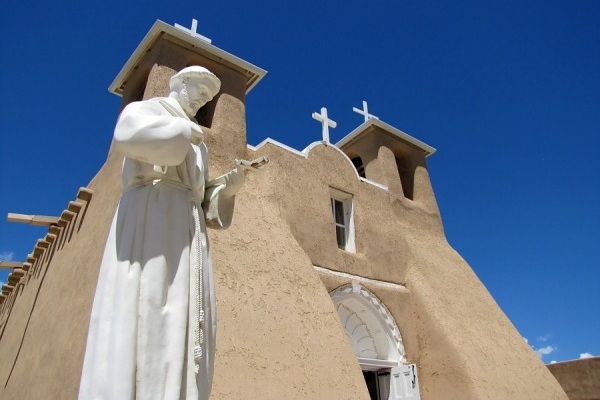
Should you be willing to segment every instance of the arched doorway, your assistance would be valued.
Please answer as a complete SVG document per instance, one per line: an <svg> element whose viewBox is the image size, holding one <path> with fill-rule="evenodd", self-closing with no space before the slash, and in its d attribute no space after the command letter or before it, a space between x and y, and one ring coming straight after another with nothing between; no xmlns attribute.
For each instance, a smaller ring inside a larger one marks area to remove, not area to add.
<svg viewBox="0 0 600 400"><path fill-rule="evenodd" d="M420 399L417 381L416 366L407 364L404 347L398 326L387 308L375 295L356 281L338 288L329 294L338 313L339 318L353 351L362 370L364 378L372 400L393 399Z"/></svg>

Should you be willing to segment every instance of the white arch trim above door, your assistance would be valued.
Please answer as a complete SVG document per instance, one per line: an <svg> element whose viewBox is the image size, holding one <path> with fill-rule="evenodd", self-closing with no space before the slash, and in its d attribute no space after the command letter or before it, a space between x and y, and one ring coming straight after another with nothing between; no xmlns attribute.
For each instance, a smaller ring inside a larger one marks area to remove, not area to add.
<svg viewBox="0 0 600 400"><path fill-rule="evenodd" d="M375 367L389 367L400 364L406 364L405 352L400 332L394 319L385 305L372 293L358 282L354 281L348 284L335 289L330 295L352 348L360 363L366 365L371 364Z"/></svg>

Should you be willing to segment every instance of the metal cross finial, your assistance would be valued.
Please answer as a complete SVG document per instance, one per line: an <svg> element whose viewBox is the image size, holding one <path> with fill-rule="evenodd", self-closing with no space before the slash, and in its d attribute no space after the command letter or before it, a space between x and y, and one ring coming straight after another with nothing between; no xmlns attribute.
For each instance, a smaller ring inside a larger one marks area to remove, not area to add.
<svg viewBox="0 0 600 400"><path fill-rule="evenodd" d="M176 23L173 25L177 28L185 31L193 36L205 41L209 43L211 43L211 39L197 33L197 22L199 22L195 19L192 19L192 25L190 29Z"/></svg>
<svg viewBox="0 0 600 400"><path fill-rule="evenodd" d="M324 107L321 108L321 113L319 114L315 112L312 113L312 118L322 123L322 130L323 140L327 143L329 143L329 127L334 128L338 125L336 122L328 118L327 111L328 110Z"/></svg>
<svg viewBox="0 0 600 400"><path fill-rule="evenodd" d="M364 116L365 122L372 118L375 119L379 119L378 117L368 113L368 108L367 103L366 101L362 101L363 107L363 109L361 110L355 107L353 107L353 111L358 113Z"/></svg>

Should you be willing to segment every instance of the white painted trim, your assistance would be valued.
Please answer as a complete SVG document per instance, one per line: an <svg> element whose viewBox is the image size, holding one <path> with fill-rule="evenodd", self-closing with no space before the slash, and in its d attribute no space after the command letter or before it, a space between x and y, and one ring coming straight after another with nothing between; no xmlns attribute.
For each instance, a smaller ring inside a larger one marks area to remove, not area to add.
<svg viewBox="0 0 600 400"><path fill-rule="evenodd" d="M396 361L383 360L366 358L357 357L360 366L363 371L377 371L382 369L386 369L399 366L401 364Z"/></svg>
<svg viewBox="0 0 600 400"><path fill-rule="evenodd" d="M399 400L403 399L420 400L420 386L416 364L408 364L395 367L393 367L390 372L389 389L388 398L393 400L397 399Z"/></svg>
<svg viewBox="0 0 600 400"><path fill-rule="evenodd" d="M335 276L347 279L354 281L372 284L392 289L399 290L407 294L410 291L405 286L400 284L368 278L356 275L343 272L337 271L314 265L314 269L318 272Z"/></svg>
<svg viewBox="0 0 600 400"><path fill-rule="evenodd" d="M341 150L337 148L330 143L327 142L323 140L319 141L316 141L309 144L302 152L305 154L307 159L311 150L316 147L316 146L321 145L327 146L338 150L343 154L345 155L345 153L341 152Z"/></svg>
<svg viewBox="0 0 600 400"><path fill-rule="evenodd" d="M388 191L389 190L387 186L384 185L368 179L361 177L359 177L360 180L365 183L370 184L386 191Z"/></svg>
<svg viewBox="0 0 600 400"><path fill-rule="evenodd" d="M275 140L271 138L266 138L257 145L255 146L248 144L247 147L251 150L256 152L262 147L268 144L272 144L273 145L281 148L299 156L307 159L307 155L304 151L300 151L293 148Z"/></svg>
<svg viewBox="0 0 600 400"><path fill-rule="evenodd" d="M379 119L371 118L363 123L335 144L335 146L340 147L340 148L351 142L363 132L370 127L374 125L387 132L414 145L423 151L427 157L435 153L436 149L415 138L384 122Z"/></svg>
<svg viewBox="0 0 600 400"><path fill-rule="evenodd" d="M402 338L398 327L393 317L387 308L373 293L356 281L354 281L350 284L344 285L330 292L330 296L334 304L344 304L344 300L350 298L363 299L363 304L375 312L373 315L378 317L378 318L388 330L389 339L393 340L393 344L397 353L397 358L400 363L406 363L406 356Z"/></svg>
<svg viewBox="0 0 600 400"><path fill-rule="evenodd" d="M245 71L247 76L247 81L246 94L248 94L268 72L197 37L186 31L170 25L160 20L156 20L154 24L133 53L109 87L109 91L119 96L122 96L122 85L128 80L131 73L146 55L147 51L153 47L162 34L167 34L184 41L212 55L226 64L230 64Z"/></svg>

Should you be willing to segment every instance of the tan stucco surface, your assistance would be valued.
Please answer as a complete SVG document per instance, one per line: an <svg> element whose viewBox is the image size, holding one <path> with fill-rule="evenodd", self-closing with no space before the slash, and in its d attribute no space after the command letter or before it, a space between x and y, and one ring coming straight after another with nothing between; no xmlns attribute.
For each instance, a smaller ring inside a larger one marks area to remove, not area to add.
<svg viewBox="0 0 600 400"><path fill-rule="evenodd" d="M557 363L548 365L547 367L564 389L570 400L600 400L600 357L592 357L594 358L583 359Z"/></svg>
<svg viewBox="0 0 600 400"><path fill-rule="evenodd" d="M87 187L95 191L85 214L81 213L68 232L63 232L54 250L40 257L15 298L11 308L3 308L2 313L8 313L8 319L2 328L0 342L0 399L76 399L78 390L90 312L95 289L99 266L108 232L120 192L120 157L111 154L105 165Z"/></svg>
<svg viewBox="0 0 600 400"><path fill-rule="evenodd" d="M365 284L389 309L401 331L408 361L418 364L422 399L566 399L564 392L533 351L526 344L464 260L447 244L424 158L410 155L414 175L413 200L405 199L391 148L378 147L367 173L390 190L360 180L347 157L339 149L321 144L314 146L306 157L269 143L254 151L246 149L245 134L244 77L207 60L208 67L224 81L222 94L210 104L205 121L212 177L233 168L233 159L268 156L271 161L264 173L249 174L245 188L237 196L233 226L229 230L209 232L217 286L218 323L216 368L212 399L369 399L362 376L328 293L351 280L315 271L313 266L402 285L406 290L383 288L376 284ZM91 308L102 251L120 193L120 157L113 153L89 186L95 193L80 227L26 283L14 302L3 308L0 347L0 397L4 399L76 398ZM151 79L143 88L131 86L124 96L124 103L144 92L144 98L165 94L165 79L189 61L200 63L202 58L180 55L185 53L171 45L156 49L140 72ZM355 207L356 254L338 250L331 216L330 187L352 194Z"/></svg>
<svg viewBox="0 0 600 400"><path fill-rule="evenodd" d="M408 361L417 363L420 374L422 399L478 399L511 398L534 399L566 399L565 395L534 352L530 349L467 264L446 242L439 216L431 198L426 198L421 202L408 200L358 179L350 163L340 151L330 146L320 145L313 148L306 159L269 143L259 150L257 155L268 155L272 161L267 172L256 179L273 181L269 186L253 185L250 191L260 186L263 195L275 200L294 237L315 265L368 278L405 285L411 295L366 285L388 308L395 318L405 342ZM354 194L357 254L352 254L338 249L333 232L329 199L329 186ZM329 291L350 281L329 277L323 280ZM424 186L429 182L426 169L419 169L414 184Z"/></svg>

